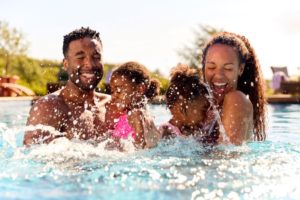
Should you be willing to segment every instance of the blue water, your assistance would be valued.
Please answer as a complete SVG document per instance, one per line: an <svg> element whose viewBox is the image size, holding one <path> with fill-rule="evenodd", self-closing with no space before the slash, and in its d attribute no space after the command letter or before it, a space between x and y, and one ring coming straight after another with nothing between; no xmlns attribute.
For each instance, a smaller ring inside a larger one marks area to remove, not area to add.
<svg viewBox="0 0 300 200"><path fill-rule="evenodd" d="M272 105L268 107L269 122L268 137L265 142L253 142L238 146L218 146L211 148L204 148L193 140L179 138L167 141L162 141L156 148L149 150L134 151L129 143L126 152L106 151L101 143L97 146L80 142L73 142L63 139L58 140L53 144L37 146L27 150L22 146L22 142L26 120L31 103L27 101L12 101L8 102L0 102L0 199L28 199L32 200L49 199L200 199L300 199L300 105ZM156 118L155 123L159 124L168 120L169 114L164 106L152 106L151 111Z"/></svg>

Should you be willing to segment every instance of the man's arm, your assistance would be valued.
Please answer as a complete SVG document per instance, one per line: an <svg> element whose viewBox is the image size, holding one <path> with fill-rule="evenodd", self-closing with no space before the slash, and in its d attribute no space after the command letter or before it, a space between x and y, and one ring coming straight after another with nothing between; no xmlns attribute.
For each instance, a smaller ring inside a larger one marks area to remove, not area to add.
<svg viewBox="0 0 300 200"><path fill-rule="evenodd" d="M27 120L27 130L25 133L23 143L27 146L38 143L48 143L50 142L59 135L63 135L59 133L59 132L66 118L66 111L64 111L64 103L55 95L49 95L42 98L37 101L32 107L30 111L29 116Z"/></svg>

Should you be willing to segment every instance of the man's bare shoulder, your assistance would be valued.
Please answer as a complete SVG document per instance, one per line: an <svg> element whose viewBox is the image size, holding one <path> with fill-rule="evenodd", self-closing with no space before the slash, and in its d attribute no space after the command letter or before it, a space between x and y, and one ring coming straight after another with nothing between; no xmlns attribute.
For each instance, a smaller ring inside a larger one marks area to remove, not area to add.
<svg viewBox="0 0 300 200"><path fill-rule="evenodd" d="M52 93L40 98L35 102L33 106L35 107L39 106L37 107L51 107L53 108L59 106L57 107L65 106L66 106L66 105L62 97L57 93Z"/></svg>
<svg viewBox="0 0 300 200"><path fill-rule="evenodd" d="M66 114L68 112L68 108L64 101L62 97L56 94L50 94L43 97L42 97L35 102L32 107L28 118L27 124L47 124L47 125L55 123L59 118L63 118Z"/></svg>

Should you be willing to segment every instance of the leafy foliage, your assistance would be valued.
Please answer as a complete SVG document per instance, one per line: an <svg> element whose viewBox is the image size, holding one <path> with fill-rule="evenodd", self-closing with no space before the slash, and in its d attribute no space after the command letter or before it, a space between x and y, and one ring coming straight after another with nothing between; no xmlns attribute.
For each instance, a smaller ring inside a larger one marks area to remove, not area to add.
<svg viewBox="0 0 300 200"><path fill-rule="evenodd" d="M10 28L8 23L6 22L0 21L0 54L5 58L4 62L5 66L2 70L3 75L10 74L11 72L11 62L15 55L21 55L25 54L28 48L28 43L24 38L24 37L23 33L15 28Z"/></svg>
<svg viewBox="0 0 300 200"><path fill-rule="evenodd" d="M185 62L187 62L188 65L193 68L200 69L201 67L202 55L202 51L204 46L207 42L210 37L215 34L221 31L223 31L210 26L199 25L196 31L195 29L194 32L195 38L191 45L185 45L182 49L178 51L178 55L182 58L183 58Z"/></svg>
<svg viewBox="0 0 300 200"><path fill-rule="evenodd" d="M31 89L38 95L42 95L46 94L46 86L47 82L57 82L58 78L57 74L63 63L57 61L43 60L34 59L23 55L18 56L14 56L14 59L12 59L10 64L11 68L10 73L16 75L20 77L18 83ZM4 69L5 58L4 56L0 56L0 69Z"/></svg>
<svg viewBox="0 0 300 200"><path fill-rule="evenodd" d="M67 72L63 69L61 61L49 60L41 60L28 57L26 54L29 44L25 39L22 32L14 28L10 28L7 22L0 21L0 76L11 75L15 75L19 76L18 83L31 89L38 95L45 95L47 92L46 84L50 82L54 83L59 82L63 84L68 80L68 76ZM111 71L119 65L109 63L104 65L104 73L103 78L99 84L99 86L104 93L106 88L106 87ZM161 83L161 93L165 92L168 85L169 81L161 75L158 70L154 72L153 71L152 76L158 79Z"/></svg>

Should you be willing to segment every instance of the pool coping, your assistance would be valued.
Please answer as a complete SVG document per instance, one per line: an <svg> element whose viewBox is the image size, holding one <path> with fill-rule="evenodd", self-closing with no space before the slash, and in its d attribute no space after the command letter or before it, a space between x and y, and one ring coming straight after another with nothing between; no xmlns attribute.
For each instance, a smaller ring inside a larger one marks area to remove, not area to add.
<svg viewBox="0 0 300 200"><path fill-rule="evenodd" d="M267 97L267 102L271 104L273 103L290 104L300 104L300 96L293 96L289 94L279 94L277 95L272 95Z"/></svg>

